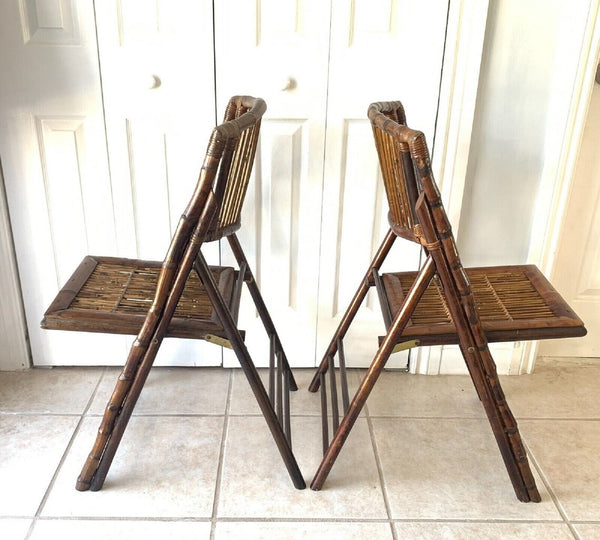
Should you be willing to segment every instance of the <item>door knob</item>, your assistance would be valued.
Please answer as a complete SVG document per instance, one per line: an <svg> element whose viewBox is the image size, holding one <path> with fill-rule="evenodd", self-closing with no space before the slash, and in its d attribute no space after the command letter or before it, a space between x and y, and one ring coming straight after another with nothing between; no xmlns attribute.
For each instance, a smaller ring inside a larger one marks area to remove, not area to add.
<svg viewBox="0 0 600 540"><path fill-rule="evenodd" d="M161 86L162 82L159 76L155 75L149 75L147 78L146 83L146 87L151 90L157 88Z"/></svg>
<svg viewBox="0 0 600 540"><path fill-rule="evenodd" d="M289 91L295 89L297 85L297 83L295 79L291 77L287 77L281 87L282 92L283 91Z"/></svg>

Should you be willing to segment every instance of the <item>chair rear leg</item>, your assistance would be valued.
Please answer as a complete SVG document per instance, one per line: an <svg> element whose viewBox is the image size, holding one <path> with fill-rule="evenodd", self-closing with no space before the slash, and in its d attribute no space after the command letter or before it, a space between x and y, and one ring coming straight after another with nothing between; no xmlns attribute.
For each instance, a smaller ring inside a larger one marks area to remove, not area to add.
<svg viewBox="0 0 600 540"><path fill-rule="evenodd" d="M245 281L263 325L271 343L271 358L277 357L278 352L281 356L283 368L283 373L287 373L289 380L289 388L293 391L297 391L298 387L292 372L282 344L276 329L251 270L242 248L235 234L232 234L227 237L232 251L239 267L245 269L244 281ZM274 370L275 366L270 367L270 377L273 377Z"/></svg>
<svg viewBox="0 0 600 540"><path fill-rule="evenodd" d="M408 292L401 308L396 315L369 368L339 426L336 430L310 486L314 490L320 490L331 470L344 444L364 405L393 350L397 340L406 326L419 300L423 295L435 273L435 269L432 259L428 258L418 276ZM333 372L333 366L330 360L330 367ZM324 372L321 377L324 384Z"/></svg>
<svg viewBox="0 0 600 540"><path fill-rule="evenodd" d="M321 381L321 375L327 372L329 368L330 359L334 357L338 351L339 344L343 339L348 331L352 322L369 290L373 284L373 270L379 270L397 237L390 228L384 238L354 296L351 301L338 326L315 374L309 386L309 391L314 393L319 389Z"/></svg>
<svg viewBox="0 0 600 540"><path fill-rule="evenodd" d="M304 489L306 485L291 448L289 438L284 429L285 422L281 424L244 342L223 298L220 294L201 252L197 257L194 267L204 285L205 289L230 341L236 355L269 428L295 487L299 489ZM284 407L282 402L281 409L282 416ZM283 361L278 363L282 365ZM287 411L289 415L289 406Z"/></svg>

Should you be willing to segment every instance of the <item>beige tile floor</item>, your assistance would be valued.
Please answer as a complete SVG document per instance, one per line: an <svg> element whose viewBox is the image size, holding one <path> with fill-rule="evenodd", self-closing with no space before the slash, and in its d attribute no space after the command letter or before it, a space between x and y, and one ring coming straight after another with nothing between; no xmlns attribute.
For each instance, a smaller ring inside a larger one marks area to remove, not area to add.
<svg viewBox="0 0 600 540"><path fill-rule="evenodd" d="M102 411L118 372L108 368L59 368L0 374L0 538L170 539L339 538L463 538L600 539L600 362L563 361L539 363L534 375L502 378L504 389L519 423L543 500L538 505L517 502L483 411L467 376L422 377L395 372L384 373L321 492L294 490L240 370L155 368L149 378L102 491L79 493L74 488L76 476L95 435ZM312 370L295 370L301 389L292 397L294 451L308 483L320 460L319 397L306 391ZM351 383L356 385L362 372L353 372Z"/></svg>

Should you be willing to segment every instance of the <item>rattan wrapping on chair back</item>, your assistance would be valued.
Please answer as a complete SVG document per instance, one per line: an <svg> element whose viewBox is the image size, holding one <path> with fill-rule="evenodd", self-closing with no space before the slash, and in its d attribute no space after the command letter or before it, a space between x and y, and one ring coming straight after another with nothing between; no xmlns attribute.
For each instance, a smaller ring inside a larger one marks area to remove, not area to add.
<svg viewBox="0 0 600 540"><path fill-rule="evenodd" d="M228 143L224 151L226 159L222 162L227 164L227 168L223 167L219 170L215 190L220 207L216 220L211 227L206 240L212 241L226 236L239 229L241 225L241 211L246 194L257 147L261 119L266 109L266 104L262 99L245 96L236 96L229 101L225 114L224 122L237 128L238 132L228 139Z"/></svg>
<svg viewBox="0 0 600 540"><path fill-rule="evenodd" d="M414 169L409 146L398 134L398 127L406 122L404 110L400 102L383 102L372 104L369 108L368 114L370 118L390 211L389 218L390 224L396 234L413 241L417 241L414 235L414 227L417 222L414 209L418 193Z"/></svg>

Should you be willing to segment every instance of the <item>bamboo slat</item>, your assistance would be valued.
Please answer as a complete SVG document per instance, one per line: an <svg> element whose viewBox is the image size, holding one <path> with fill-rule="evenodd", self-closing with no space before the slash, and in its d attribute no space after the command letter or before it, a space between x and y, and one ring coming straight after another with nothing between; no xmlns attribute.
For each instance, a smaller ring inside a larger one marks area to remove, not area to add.
<svg viewBox="0 0 600 540"><path fill-rule="evenodd" d="M576 337L586 334L581 321L563 300L559 298L539 270L533 265L522 266L467 268L466 272L473 292L476 309L488 341L515 341L521 339L549 339L557 337ZM425 341L421 344L456 343L458 339L439 280L434 279L417 306L409 324L402 336L402 340L422 337ZM408 290L417 276L418 272L383 273L382 280L390 307L393 314L398 312Z"/></svg>

